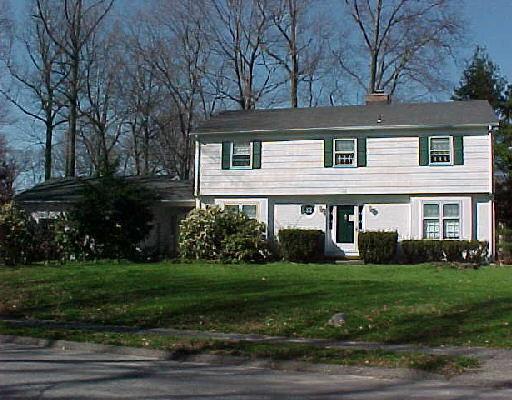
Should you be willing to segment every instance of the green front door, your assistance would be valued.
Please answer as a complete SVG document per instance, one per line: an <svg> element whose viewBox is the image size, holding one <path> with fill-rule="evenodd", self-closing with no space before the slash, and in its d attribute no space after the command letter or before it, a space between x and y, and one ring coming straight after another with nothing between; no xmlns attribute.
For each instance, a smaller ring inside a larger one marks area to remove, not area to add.
<svg viewBox="0 0 512 400"><path fill-rule="evenodd" d="M338 205L337 207L336 241L338 243L354 243L354 206Z"/></svg>

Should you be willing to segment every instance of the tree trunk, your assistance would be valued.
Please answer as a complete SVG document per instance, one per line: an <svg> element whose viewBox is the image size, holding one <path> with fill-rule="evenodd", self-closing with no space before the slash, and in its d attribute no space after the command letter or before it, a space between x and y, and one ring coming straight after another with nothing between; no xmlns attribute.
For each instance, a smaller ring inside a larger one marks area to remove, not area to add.
<svg viewBox="0 0 512 400"><path fill-rule="evenodd" d="M45 181L50 180L52 176L52 150L53 128L53 121L47 119L45 124L46 126L45 149L45 159L44 163L45 175Z"/></svg>
<svg viewBox="0 0 512 400"><path fill-rule="evenodd" d="M291 19L290 46L291 62L292 64L290 80L291 100L291 108L298 108L298 86L299 64L298 54L297 47L297 14L298 12L297 5L294 0L289 0L288 6Z"/></svg>

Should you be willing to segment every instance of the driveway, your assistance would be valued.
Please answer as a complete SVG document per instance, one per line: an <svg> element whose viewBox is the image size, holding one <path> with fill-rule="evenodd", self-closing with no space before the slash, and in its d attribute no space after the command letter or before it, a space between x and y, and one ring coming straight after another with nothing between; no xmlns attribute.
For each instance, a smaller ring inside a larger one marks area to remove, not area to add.
<svg viewBox="0 0 512 400"><path fill-rule="evenodd" d="M236 366L220 366L157 360L148 358L120 355L89 353L80 351L61 351L48 348L7 343L0 345L0 399L214 399L414 399L512 399L512 386L503 385L499 387L475 385L468 379L451 381L441 380L419 380L387 379L368 376L344 375L333 375L282 371Z"/></svg>

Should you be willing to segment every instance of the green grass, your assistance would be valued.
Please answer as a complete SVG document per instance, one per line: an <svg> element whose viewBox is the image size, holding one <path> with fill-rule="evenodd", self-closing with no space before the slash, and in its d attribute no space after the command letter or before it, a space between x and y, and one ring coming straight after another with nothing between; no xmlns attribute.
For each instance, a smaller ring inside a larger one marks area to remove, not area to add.
<svg viewBox="0 0 512 400"><path fill-rule="evenodd" d="M512 270L505 268L490 268L459 270L426 265L408 266L367 266L278 264L229 266L212 264L179 264L167 263L136 265L132 264L98 263L89 265L37 266L14 268L0 267L0 314L6 316L37 318L150 327L166 327L234 332L376 341L391 343L418 343L430 345L479 345L512 348ZM325 322L336 312L347 313L347 325L341 328L328 327Z"/></svg>
<svg viewBox="0 0 512 400"><path fill-rule="evenodd" d="M321 364L397 368L410 368L451 376L464 373L469 369L480 368L480 362L475 358L460 356L431 355L414 352L395 352L379 350L352 350L325 348L301 344L267 344L244 342L234 342L215 340L177 338L152 334L144 335L114 333L110 332L87 332L76 330L31 328L23 327L14 327L7 323L0 323L0 334L37 337L53 340L68 340L82 342L89 342L164 350L172 351L175 359L182 359L189 355L202 354L211 354L247 357L253 359L262 359L276 361L300 361L317 364Z"/></svg>

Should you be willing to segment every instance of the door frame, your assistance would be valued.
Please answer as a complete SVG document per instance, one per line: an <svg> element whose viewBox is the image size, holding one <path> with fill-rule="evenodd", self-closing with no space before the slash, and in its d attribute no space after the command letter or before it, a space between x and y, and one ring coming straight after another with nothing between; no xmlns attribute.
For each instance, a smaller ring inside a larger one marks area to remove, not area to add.
<svg viewBox="0 0 512 400"><path fill-rule="evenodd" d="M332 226L329 230L330 238L335 248L336 248L345 255L359 255L358 243L359 225L360 224L359 211L360 204L353 204L342 203L340 204L329 204L329 209L330 211L332 206ZM337 206L352 206L354 210L354 243L336 243L337 225L338 222L337 217Z"/></svg>

